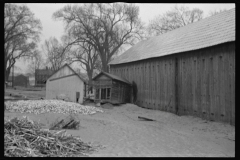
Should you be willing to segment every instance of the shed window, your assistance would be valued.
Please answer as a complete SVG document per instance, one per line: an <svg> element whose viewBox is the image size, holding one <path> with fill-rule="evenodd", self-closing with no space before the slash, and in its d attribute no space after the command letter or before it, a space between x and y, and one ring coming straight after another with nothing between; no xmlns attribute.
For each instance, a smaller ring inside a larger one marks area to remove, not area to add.
<svg viewBox="0 0 240 160"><path fill-rule="evenodd" d="M102 88L101 91L101 99L110 99L110 88Z"/></svg>
<svg viewBox="0 0 240 160"><path fill-rule="evenodd" d="M106 99L110 99L111 88L102 88L100 89L96 89L96 99L103 99L101 100ZM101 94L101 98L100 96Z"/></svg>

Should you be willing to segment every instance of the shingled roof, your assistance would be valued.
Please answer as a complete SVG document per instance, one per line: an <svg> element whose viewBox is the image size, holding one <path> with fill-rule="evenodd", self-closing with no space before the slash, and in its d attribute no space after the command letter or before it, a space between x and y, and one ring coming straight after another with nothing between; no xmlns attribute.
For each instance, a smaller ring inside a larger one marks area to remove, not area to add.
<svg viewBox="0 0 240 160"><path fill-rule="evenodd" d="M222 12L213 16L206 18L194 23L189 24L185 26L166 33L140 42L135 45L109 63L110 64L118 64L132 62L150 58L159 57L167 55L179 53L187 51L195 50L212 46L228 42L235 41L235 8Z"/></svg>
<svg viewBox="0 0 240 160"><path fill-rule="evenodd" d="M104 75L112 79L113 79L129 84L131 84L129 81L121 77L119 77L115 75L105 72L101 71L103 72L101 72L92 79L93 80L97 79L97 78L103 74Z"/></svg>

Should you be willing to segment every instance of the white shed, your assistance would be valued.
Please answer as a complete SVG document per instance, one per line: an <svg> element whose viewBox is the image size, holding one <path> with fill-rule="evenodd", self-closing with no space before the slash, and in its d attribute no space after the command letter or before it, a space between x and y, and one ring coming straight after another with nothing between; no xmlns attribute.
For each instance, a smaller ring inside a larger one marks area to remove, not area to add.
<svg viewBox="0 0 240 160"><path fill-rule="evenodd" d="M46 83L46 99L61 99L61 97L63 97L69 101L80 103L84 102L83 101L84 93L85 82L84 79L77 74L68 64L66 64L63 66L49 77Z"/></svg>

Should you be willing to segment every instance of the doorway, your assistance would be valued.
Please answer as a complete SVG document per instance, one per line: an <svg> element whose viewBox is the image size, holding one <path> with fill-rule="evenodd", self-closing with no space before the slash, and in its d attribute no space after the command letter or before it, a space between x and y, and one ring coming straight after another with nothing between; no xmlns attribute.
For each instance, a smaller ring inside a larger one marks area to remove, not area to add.
<svg viewBox="0 0 240 160"><path fill-rule="evenodd" d="M76 92L76 101L78 104L80 96L80 92Z"/></svg>

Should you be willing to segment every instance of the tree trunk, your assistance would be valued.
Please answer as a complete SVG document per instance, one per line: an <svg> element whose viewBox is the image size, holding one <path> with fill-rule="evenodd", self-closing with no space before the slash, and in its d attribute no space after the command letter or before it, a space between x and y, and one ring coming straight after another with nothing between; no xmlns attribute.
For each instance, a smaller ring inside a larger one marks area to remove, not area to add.
<svg viewBox="0 0 240 160"><path fill-rule="evenodd" d="M93 76L92 78L93 73L93 69L90 69L90 68L86 66L87 70L88 77L89 81L88 80L89 85L92 85L92 80Z"/></svg>
<svg viewBox="0 0 240 160"><path fill-rule="evenodd" d="M108 72L108 64L106 63L108 63L106 59L102 58L102 71L109 73Z"/></svg>
<svg viewBox="0 0 240 160"><path fill-rule="evenodd" d="M100 56L102 64L102 71L109 73L108 72L108 65L107 56L105 52L104 54L103 50L101 53L100 51Z"/></svg>
<svg viewBox="0 0 240 160"><path fill-rule="evenodd" d="M8 81L10 73L11 68L9 66L7 69L6 67L5 74L5 81ZM4 83L5 83L5 82L4 81Z"/></svg>

